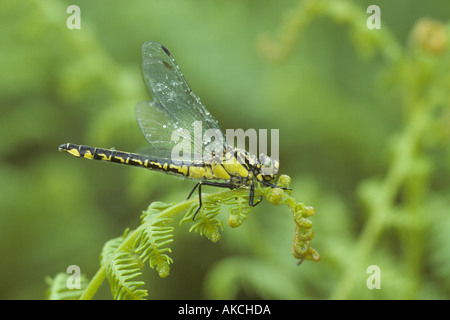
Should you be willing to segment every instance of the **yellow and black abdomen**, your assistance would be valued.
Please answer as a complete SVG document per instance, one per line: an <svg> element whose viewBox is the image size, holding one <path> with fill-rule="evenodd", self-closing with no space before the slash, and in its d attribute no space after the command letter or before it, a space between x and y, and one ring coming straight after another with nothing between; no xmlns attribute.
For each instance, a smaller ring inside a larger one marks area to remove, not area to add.
<svg viewBox="0 0 450 320"><path fill-rule="evenodd" d="M192 162L179 164L167 159L158 159L148 156L134 153L130 153L111 149L106 149L68 143L59 146L59 151L68 153L76 157L112 162L127 165L142 167L153 170L197 180L217 180L230 181L231 177L221 164L211 164L200 162L196 163Z"/></svg>
<svg viewBox="0 0 450 320"><path fill-rule="evenodd" d="M148 157L142 155L131 153L124 152L111 149L105 149L93 147L82 145L78 145L69 143L59 146L59 151L68 153L76 157L82 157L88 159L107 161L112 162L145 167L147 162L149 161Z"/></svg>
<svg viewBox="0 0 450 320"><path fill-rule="evenodd" d="M140 167L172 174L188 177L189 171L189 165L175 165L169 160L155 159L145 155L120 151L111 149L106 149L68 143L59 146L59 151L68 153L76 157L80 157L88 159L105 161Z"/></svg>

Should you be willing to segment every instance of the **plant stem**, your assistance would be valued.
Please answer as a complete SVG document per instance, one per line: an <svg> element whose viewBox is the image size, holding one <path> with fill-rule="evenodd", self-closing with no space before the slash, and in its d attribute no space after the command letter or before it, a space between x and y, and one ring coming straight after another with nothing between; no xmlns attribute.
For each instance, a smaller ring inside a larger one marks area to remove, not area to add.
<svg viewBox="0 0 450 320"><path fill-rule="evenodd" d="M106 266L101 266L101 267L97 272L90 282L88 286L79 299L82 300L91 300L99 288L106 276Z"/></svg>
<svg viewBox="0 0 450 320"><path fill-rule="evenodd" d="M415 108L412 112L411 118L405 130L396 143L392 163L385 179L377 188L377 190L372 190L367 198L369 209L369 218L358 240L353 256L348 259L344 273L334 292L331 296L332 299L348 299L357 279L354 275L360 273L361 268L369 267L368 259L374 248L377 240L386 222L390 219L389 215L393 213L394 202L396 197L405 181L414 169L413 160L418 157L417 152L417 146L420 145L420 140L429 123L430 119L425 112L426 108Z"/></svg>

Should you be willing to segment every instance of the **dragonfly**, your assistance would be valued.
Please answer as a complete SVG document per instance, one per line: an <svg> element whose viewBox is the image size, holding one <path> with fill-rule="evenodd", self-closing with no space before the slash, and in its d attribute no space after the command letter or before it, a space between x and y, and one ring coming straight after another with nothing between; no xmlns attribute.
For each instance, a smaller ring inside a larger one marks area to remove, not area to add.
<svg viewBox="0 0 450 320"><path fill-rule="evenodd" d="M174 58L166 47L153 41L142 44L142 73L145 84L152 100L139 102L135 107L136 119L144 136L150 144L145 154L133 153L70 143L59 145L59 151L81 158L105 161L144 168L198 181L188 196L189 200L198 187L199 206L194 215L194 220L202 205L202 186L209 186L232 189L249 188L249 206L254 207L262 201L262 197L256 202L254 198L256 182L268 187L285 189L274 184L280 163L262 153L257 157L244 150L227 143L224 135L217 121L205 107L189 86ZM210 137L208 145L203 138L208 132Z"/></svg>

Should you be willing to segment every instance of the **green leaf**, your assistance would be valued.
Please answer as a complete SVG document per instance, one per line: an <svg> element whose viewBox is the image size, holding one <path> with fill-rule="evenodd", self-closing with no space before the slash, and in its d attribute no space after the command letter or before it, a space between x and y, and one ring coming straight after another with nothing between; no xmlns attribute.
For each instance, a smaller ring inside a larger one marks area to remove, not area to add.
<svg viewBox="0 0 450 320"><path fill-rule="evenodd" d="M144 285L144 281L136 281L135 278L141 275L142 263L136 256L128 252L120 251L121 252L114 253L112 257L106 261L106 273L111 287L111 291L114 299L119 300L125 299L134 300L142 300L148 295L147 290L139 288Z"/></svg>
<svg viewBox="0 0 450 320"><path fill-rule="evenodd" d="M79 279L80 289L71 289L68 283L69 278L71 275L67 273L62 272L57 274L54 278L47 277L45 280L49 287L47 291L46 298L49 300L75 300L79 298L87 286L88 285L88 281L85 275L81 274Z"/></svg>
<svg viewBox="0 0 450 320"><path fill-rule="evenodd" d="M135 250L142 262L149 260L149 264L153 269L155 266L161 278L167 277L169 274L169 266L173 261L166 253L171 252L171 248L165 247L173 241L173 227L163 226L172 220L169 218L157 218L154 216L150 217L146 216L140 228L140 232L135 243L139 244Z"/></svg>

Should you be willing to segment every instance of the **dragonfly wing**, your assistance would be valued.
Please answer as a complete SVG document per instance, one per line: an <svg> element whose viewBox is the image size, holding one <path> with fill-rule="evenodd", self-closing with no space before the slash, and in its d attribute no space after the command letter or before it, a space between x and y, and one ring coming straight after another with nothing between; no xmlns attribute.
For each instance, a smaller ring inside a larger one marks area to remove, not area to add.
<svg viewBox="0 0 450 320"><path fill-rule="evenodd" d="M153 146L163 148L164 141L171 137L174 130L186 129L190 134L193 148L192 152L205 149L205 142L212 141L218 142L224 145L225 139L216 119L206 109L198 98L189 87L178 65L168 50L160 44L155 42L145 42L142 47L142 73L147 88L153 100L153 103L145 102L136 105L136 114L144 135ZM169 132L156 132L160 130ZM165 120L169 123L160 122Z"/></svg>
<svg viewBox="0 0 450 320"><path fill-rule="evenodd" d="M154 156L164 159L170 159L173 147L175 146L172 141L172 132L179 128L177 120L159 103L151 101L143 101L136 104L135 109L136 118L145 137L151 144L151 148L146 152Z"/></svg>

